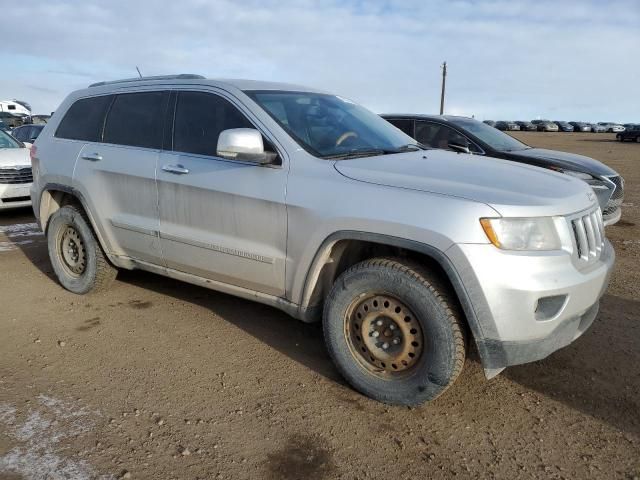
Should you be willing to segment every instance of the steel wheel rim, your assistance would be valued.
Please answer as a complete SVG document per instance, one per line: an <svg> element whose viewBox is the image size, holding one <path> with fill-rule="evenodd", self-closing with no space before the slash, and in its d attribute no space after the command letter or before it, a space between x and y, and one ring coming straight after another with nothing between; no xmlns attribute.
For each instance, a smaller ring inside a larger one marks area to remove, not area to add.
<svg viewBox="0 0 640 480"><path fill-rule="evenodd" d="M61 231L59 239L59 257L64 268L71 276L78 277L82 275L86 268L86 249L82 238L76 229L72 225L67 225Z"/></svg>
<svg viewBox="0 0 640 480"><path fill-rule="evenodd" d="M394 296L386 293L358 297L350 306L345 317L345 335L352 356L364 367L372 373L383 378L395 377L410 374L421 358L424 348L424 335L418 319L407 305Z"/></svg>

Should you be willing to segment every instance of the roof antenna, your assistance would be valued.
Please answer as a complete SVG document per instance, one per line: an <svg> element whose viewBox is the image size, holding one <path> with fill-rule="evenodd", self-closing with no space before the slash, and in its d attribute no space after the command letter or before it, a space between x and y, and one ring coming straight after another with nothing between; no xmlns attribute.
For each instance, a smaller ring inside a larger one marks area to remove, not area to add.
<svg viewBox="0 0 640 480"><path fill-rule="evenodd" d="M140 78L144 78L143 77L137 65L136 68L136 69Z"/></svg>

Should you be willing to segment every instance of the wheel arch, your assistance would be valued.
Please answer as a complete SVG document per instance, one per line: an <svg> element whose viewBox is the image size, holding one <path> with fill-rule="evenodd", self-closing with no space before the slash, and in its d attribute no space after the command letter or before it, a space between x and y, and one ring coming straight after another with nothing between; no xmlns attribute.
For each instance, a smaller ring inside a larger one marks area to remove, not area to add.
<svg viewBox="0 0 640 480"><path fill-rule="evenodd" d="M300 304L300 319L309 322L317 321L321 316L324 300L332 284L339 275L353 264L375 256L388 255L403 257L418 261L428 268L437 270L452 289L465 315L464 322L480 350L483 336L482 328L469 294L466 289L461 276L450 259L443 250L428 244L389 235L357 231L339 231L332 234L325 239L316 253L307 274Z"/></svg>
<svg viewBox="0 0 640 480"><path fill-rule="evenodd" d="M106 247L102 233L96 224L94 216L85 199L79 191L67 185L54 183L48 183L43 186L40 196L38 200L38 206L34 205L34 210L38 215L38 221L42 230L46 235L49 222L52 215L62 207L68 205L76 205L83 209L87 216L101 246L104 252L110 257L109 251Z"/></svg>

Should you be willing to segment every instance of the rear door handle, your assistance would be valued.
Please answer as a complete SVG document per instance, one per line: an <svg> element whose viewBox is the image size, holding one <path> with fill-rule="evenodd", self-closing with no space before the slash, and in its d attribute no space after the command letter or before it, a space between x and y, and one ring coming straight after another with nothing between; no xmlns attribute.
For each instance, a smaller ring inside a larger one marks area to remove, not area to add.
<svg viewBox="0 0 640 480"><path fill-rule="evenodd" d="M189 169L185 168L184 166L180 164L175 164L177 165L164 165L162 168L163 171L170 173L182 175L183 174L187 174L189 173Z"/></svg>
<svg viewBox="0 0 640 480"><path fill-rule="evenodd" d="M100 161L104 158L98 153L95 153L91 154L87 154L82 156L82 159L92 161Z"/></svg>

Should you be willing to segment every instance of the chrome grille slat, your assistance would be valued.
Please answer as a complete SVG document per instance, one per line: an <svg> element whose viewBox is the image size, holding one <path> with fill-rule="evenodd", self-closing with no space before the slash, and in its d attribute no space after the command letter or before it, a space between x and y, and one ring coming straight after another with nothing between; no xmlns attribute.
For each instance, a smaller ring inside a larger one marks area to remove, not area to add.
<svg viewBox="0 0 640 480"><path fill-rule="evenodd" d="M583 223L585 227L586 237L587 235L588 251L589 256L595 255L596 251L596 242L594 232L594 227L592 223L590 215L583 216Z"/></svg>
<svg viewBox="0 0 640 480"><path fill-rule="evenodd" d="M605 239L603 218L599 209L595 209L590 212L580 214L569 219L573 231L574 251L575 260L580 265L585 266L595 262L599 259L602 253Z"/></svg>
<svg viewBox="0 0 640 480"><path fill-rule="evenodd" d="M593 230L595 239L595 248L596 252L601 251L602 247L602 243L603 243L601 234L600 229L597 212L592 212L590 215L591 222L593 226Z"/></svg>
<svg viewBox="0 0 640 480"><path fill-rule="evenodd" d="M32 170L31 168L13 169L4 168L0 168L0 184L19 184L32 183L33 179Z"/></svg>
<svg viewBox="0 0 640 480"><path fill-rule="evenodd" d="M586 233L583 220L582 218L577 218L579 219L574 220L574 224L577 234L577 240L579 251L579 257L587 259L589 250L588 246Z"/></svg>

